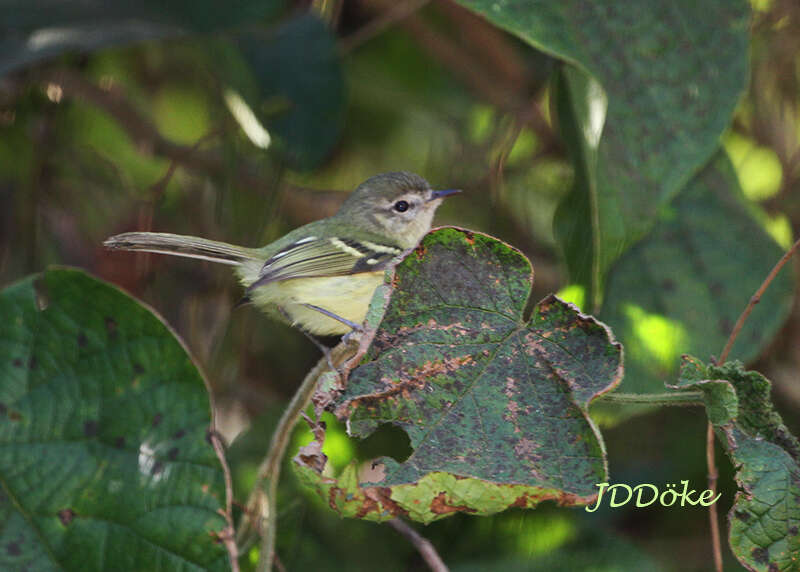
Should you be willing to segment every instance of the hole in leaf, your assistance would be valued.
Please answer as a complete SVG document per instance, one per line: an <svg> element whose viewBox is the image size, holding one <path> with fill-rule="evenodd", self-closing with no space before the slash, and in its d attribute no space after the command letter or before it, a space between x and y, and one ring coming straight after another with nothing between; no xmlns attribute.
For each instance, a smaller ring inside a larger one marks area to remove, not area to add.
<svg viewBox="0 0 800 572"><path fill-rule="evenodd" d="M401 427L388 423L383 423L371 435L364 439L356 442L357 455L359 459L371 459L379 457L387 456L392 458L398 462L404 462L413 452L408 435Z"/></svg>

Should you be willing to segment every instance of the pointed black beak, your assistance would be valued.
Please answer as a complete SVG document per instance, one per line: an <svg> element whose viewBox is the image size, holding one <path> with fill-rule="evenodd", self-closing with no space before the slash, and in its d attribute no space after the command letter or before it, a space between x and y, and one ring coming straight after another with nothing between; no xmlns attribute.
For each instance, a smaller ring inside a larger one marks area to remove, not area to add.
<svg viewBox="0 0 800 572"><path fill-rule="evenodd" d="M446 190L437 190L433 191L430 199L428 200L430 201L446 197L450 195L462 192L460 189L450 189Z"/></svg>

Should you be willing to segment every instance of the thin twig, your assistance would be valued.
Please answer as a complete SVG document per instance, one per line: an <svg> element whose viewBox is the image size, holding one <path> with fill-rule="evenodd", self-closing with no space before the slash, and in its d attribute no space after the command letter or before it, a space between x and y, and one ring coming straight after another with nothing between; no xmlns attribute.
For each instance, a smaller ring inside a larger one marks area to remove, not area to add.
<svg viewBox="0 0 800 572"><path fill-rule="evenodd" d="M264 195L272 195L278 190L263 173L263 169L254 162L239 159L235 169L231 170L229 162L222 154L176 143L163 137L153 123L118 89L104 89L89 81L80 74L65 68L37 72L35 79L43 83L54 83L61 87L65 96L84 100L108 114L126 133L138 150L146 154L163 157L185 168L214 177L226 177L232 174L239 186L253 189ZM338 191L305 188L283 182L282 187L289 191L287 195L292 201L298 200L303 203L289 213L294 215L295 211L307 213L309 204L313 205L321 201L327 206L330 202L335 208L347 195Z"/></svg>
<svg viewBox="0 0 800 572"><path fill-rule="evenodd" d="M800 247L800 239L780 258L754 294L750 299L746 307L739 317L719 357L717 364L720 365L724 364L743 326L756 304L760 302L761 298L768 287L783 267ZM708 485L712 498L716 496L718 472L715 461L715 439L713 426L709 420L706 436L706 458L708 474ZM722 572L723 568L721 542L716 503L712 503L709 507L709 515L715 571Z"/></svg>
<svg viewBox="0 0 800 572"><path fill-rule="evenodd" d="M344 55L365 43L394 25L403 20L429 3L432 0L409 0L395 5L353 33L342 39L339 44L339 48L340 54Z"/></svg>
<svg viewBox="0 0 800 572"><path fill-rule="evenodd" d="M755 305L759 303L761 298L768 287L783 267L800 247L800 240L798 240L781 258L772 269L756 292L751 298L747 306L738 319L718 360L718 364L721 365L725 362L733 345L741 330L746 320L752 311Z"/></svg>
<svg viewBox="0 0 800 572"><path fill-rule="evenodd" d="M222 466L224 478L226 498L225 510L220 512L226 521L226 527L219 535L229 554L232 572L239 572L239 565L238 560L239 552L236 544L234 523L232 514L233 498L233 487L231 473L225 457L224 447L217 431L213 427L209 434L212 445Z"/></svg>
<svg viewBox="0 0 800 572"><path fill-rule="evenodd" d="M707 425L706 444L706 458L708 474L708 487L711 492L711 499L716 497L718 473L715 460L715 438L713 426L709 420ZM718 517L716 503L709 504L709 521L712 540L712 544L715 572L722 572L723 568L721 541Z"/></svg>
<svg viewBox="0 0 800 572"><path fill-rule="evenodd" d="M386 523L412 543L424 560L432 572L448 572L448 568L439 555L431 542L422 536L408 524L399 518L394 518Z"/></svg>

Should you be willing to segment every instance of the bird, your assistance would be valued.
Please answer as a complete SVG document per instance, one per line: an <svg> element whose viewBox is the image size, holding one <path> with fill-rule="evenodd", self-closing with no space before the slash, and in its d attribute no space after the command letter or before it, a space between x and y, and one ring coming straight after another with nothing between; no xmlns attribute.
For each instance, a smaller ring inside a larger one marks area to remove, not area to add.
<svg viewBox="0 0 800 572"><path fill-rule="evenodd" d="M397 171L372 176L359 185L342 204L335 214L297 228L275 241L260 248L249 248L197 237L157 232L129 232L109 237L103 244L108 249L151 252L200 259L234 266L234 270L245 290L244 299L276 319L300 328L307 334L322 336L345 335L361 327L375 290L383 281L386 267L397 262L418 244L431 227L435 211L445 197L461 191L457 189L433 190L424 177L405 171Z"/></svg>

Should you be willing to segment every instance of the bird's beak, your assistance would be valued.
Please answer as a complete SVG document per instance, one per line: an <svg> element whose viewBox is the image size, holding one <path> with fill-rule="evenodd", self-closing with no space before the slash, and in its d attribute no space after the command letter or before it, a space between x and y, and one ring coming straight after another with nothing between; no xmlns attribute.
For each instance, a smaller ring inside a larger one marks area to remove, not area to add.
<svg viewBox="0 0 800 572"><path fill-rule="evenodd" d="M434 200L446 197L450 195L462 192L460 189L449 189L447 190L438 190L432 191L431 198L427 200L430 202Z"/></svg>

